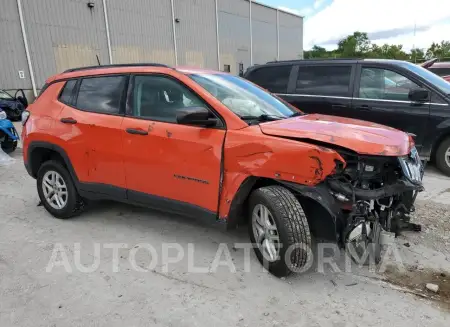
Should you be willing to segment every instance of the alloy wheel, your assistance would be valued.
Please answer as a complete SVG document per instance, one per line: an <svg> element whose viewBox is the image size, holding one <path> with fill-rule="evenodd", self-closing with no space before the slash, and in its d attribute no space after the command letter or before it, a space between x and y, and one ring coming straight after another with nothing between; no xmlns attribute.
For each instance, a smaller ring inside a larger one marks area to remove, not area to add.
<svg viewBox="0 0 450 327"><path fill-rule="evenodd" d="M279 257L280 247L280 239L276 224L274 219L269 209L265 206L261 204L257 204L254 208L252 214L252 226L254 237L258 247L261 252L263 256L268 262L272 262L276 261Z"/></svg>
<svg viewBox="0 0 450 327"><path fill-rule="evenodd" d="M42 188L45 199L48 204L53 208L59 210L63 209L67 205L68 197L68 193L67 186L64 180L60 174L55 171L51 170L46 172L42 180Z"/></svg>

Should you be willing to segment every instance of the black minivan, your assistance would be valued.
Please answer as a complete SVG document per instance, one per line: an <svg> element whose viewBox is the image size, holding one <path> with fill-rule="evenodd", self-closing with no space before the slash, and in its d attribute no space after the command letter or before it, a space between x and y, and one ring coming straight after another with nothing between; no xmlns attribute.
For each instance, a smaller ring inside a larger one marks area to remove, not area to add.
<svg viewBox="0 0 450 327"><path fill-rule="evenodd" d="M244 77L273 93L305 112L341 116L375 122L402 130L414 136L417 148L423 160L433 160L441 171L450 177L450 83L421 66L404 61L376 59L325 59L323 60L302 60L271 62L251 67L246 72Z"/></svg>

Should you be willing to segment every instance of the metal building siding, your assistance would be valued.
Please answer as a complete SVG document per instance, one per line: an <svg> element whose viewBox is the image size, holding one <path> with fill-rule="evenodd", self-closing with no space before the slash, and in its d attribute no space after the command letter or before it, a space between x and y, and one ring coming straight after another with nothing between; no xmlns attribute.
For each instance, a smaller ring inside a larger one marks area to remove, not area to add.
<svg viewBox="0 0 450 327"><path fill-rule="evenodd" d="M222 12L223 12L249 18L249 1L247 0L218 0L218 9Z"/></svg>
<svg viewBox="0 0 450 327"><path fill-rule="evenodd" d="M286 13L282 12L279 12L279 24L280 28L279 32L280 40L280 60L301 59L303 58L303 18Z"/></svg>
<svg viewBox="0 0 450 327"><path fill-rule="evenodd" d="M7 89L17 89L15 88L31 89L31 81L26 59L25 49L21 32L18 10L16 1L3 1L1 5L0 14L0 88ZM20 79L18 71L24 71L25 75L25 79Z"/></svg>
<svg viewBox="0 0 450 327"><path fill-rule="evenodd" d="M149 62L157 62L175 66L175 60L173 39L172 20L171 4L170 0L151 1L147 0L107 0L108 19L109 23L113 62L118 63Z"/></svg>
<svg viewBox="0 0 450 327"><path fill-rule="evenodd" d="M103 9L101 1L95 1L95 8L89 9L85 0L66 0L62 1L46 0L22 0L23 11L31 58L34 70L37 88L42 87L45 79L51 75L72 67L97 64L97 55L101 63L108 63L107 45Z"/></svg>
<svg viewBox="0 0 450 327"><path fill-rule="evenodd" d="M219 18L219 38L220 44L221 70L223 70L224 65L231 65L231 73L238 73L238 66L241 61L245 69L250 66L250 32L249 9L249 2L246 0L219 0L218 4Z"/></svg>
<svg viewBox="0 0 450 327"><path fill-rule="evenodd" d="M175 19L180 19L179 23L175 23L178 53L178 64L214 69L218 69L217 52L216 21L215 0L174 0L174 13Z"/></svg>
<svg viewBox="0 0 450 327"><path fill-rule="evenodd" d="M277 12L273 9L259 4L253 3L252 6L252 22L253 44L253 64L261 64L278 59L277 58Z"/></svg>

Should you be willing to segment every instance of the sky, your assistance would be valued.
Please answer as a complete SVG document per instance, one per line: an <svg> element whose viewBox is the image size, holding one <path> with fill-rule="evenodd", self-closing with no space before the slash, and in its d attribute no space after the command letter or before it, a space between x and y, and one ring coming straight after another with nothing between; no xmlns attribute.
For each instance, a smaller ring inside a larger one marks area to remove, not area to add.
<svg viewBox="0 0 450 327"><path fill-rule="evenodd" d="M445 40L450 41L450 0L319 0L256 0L262 3L301 15L305 17L304 26L304 49L309 50L314 45L322 46L330 50L336 48L337 41L356 31L367 32L372 42L381 45L386 43L393 44L402 44L405 51L415 47L426 49L434 42Z"/></svg>

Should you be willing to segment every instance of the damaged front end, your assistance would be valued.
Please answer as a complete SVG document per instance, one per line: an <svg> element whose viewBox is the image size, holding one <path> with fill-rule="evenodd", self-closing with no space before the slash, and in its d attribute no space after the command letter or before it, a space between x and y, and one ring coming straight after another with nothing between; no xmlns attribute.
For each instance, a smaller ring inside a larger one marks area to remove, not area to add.
<svg viewBox="0 0 450 327"><path fill-rule="evenodd" d="M346 247L350 244L357 246L375 244L379 247L382 230L394 233L396 237L403 229L420 230L420 225L410 224L410 215L414 210L414 204L417 194L423 190L422 181L424 168L415 148L412 149L409 155L400 157L360 155L353 152L343 150L339 152L346 162L346 166L338 165L336 173L327 177L325 181L331 194L340 208L341 228L339 238Z"/></svg>

